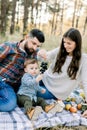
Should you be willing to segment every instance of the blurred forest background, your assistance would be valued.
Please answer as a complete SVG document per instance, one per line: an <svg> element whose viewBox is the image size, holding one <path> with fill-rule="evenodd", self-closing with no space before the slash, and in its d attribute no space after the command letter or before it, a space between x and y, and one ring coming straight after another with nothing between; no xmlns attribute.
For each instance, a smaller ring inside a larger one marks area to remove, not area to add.
<svg viewBox="0 0 87 130"><path fill-rule="evenodd" d="M13 34L16 32L20 33L24 35L32 28L38 28L42 30L47 34L61 35L67 28L72 27L78 28L81 31L82 35L86 35L87 33L87 0L0 0L0 36L3 35L5 36L8 31L9 34Z"/></svg>
<svg viewBox="0 0 87 130"><path fill-rule="evenodd" d="M87 0L0 0L0 43L1 43L8 40L15 41L17 41L27 34L32 28L38 28L42 30L45 34L46 38L46 43L48 44L44 44L44 46L47 50L55 48L59 44L59 40L60 40L62 35L65 31L71 27L74 27L79 29L82 35L83 41L83 47L86 52L87 52L87 47L86 43L87 39ZM50 47L49 45L50 42Z"/></svg>

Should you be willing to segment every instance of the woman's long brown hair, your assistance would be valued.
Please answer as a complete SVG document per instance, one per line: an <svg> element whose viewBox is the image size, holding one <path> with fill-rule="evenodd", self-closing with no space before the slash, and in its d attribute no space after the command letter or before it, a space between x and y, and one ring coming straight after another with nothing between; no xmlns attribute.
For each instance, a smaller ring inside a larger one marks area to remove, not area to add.
<svg viewBox="0 0 87 130"><path fill-rule="evenodd" d="M71 79L75 79L76 78L77 70L78 72L81 56L81 52L82 38L80 33L79 30L72 28L70 28L63 36L61 43L60 49L56 59L56 62L54 67L53 72L56 72L61 73L63 71L61 69L65 62L66 58L68 54L65 49L64 47L64 43L63 38L68 38L75 42L76 44L76 46L73 52L73 55L72 60L67 70L67 72L69 76Z"/></svg>

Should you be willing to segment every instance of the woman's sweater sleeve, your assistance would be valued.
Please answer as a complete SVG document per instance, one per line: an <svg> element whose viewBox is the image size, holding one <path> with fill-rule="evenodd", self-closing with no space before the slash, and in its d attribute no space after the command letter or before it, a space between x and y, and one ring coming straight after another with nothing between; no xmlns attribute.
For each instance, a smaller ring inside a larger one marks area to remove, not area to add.
<svg viewBox="0 0 87 130"><path fill-rule="evenodd" d="M50 51L47 52L47 61L48 61L52 62L56 57L58 53L59 49L60 48L55 48L57 49L54 49Z"/></svg>
<svg viewBox="0 0 87 130"><path fill-rule="evenodd" d="M87 55L85 54L82 60L82 64L81 75L82 84L84 89L86 100L87 103Z"/></svg>

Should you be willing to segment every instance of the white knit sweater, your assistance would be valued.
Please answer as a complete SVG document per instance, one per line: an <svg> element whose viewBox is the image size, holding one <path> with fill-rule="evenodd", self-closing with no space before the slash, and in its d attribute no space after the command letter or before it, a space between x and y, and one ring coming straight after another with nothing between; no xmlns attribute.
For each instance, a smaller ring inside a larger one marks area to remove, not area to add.
<svg viewBox="0 0 87 130"><path fill-rule="evenodd" d="M51 51L47 52L47 60L50 61L51 61L51 63L47 71L45 71L43 79L43 81L48 90L56 96L54 97L56 97L63 100L67 98L74 89L79 86L80 83L82 83L82 85L83 85L86 98L86 102L87 100L87 54L82 54L82 56L80 64L79 70L77 74L76 80L71 80L69 76L67 74L67 69L71 61L72 57L73 56L67 56L66 60L62 68L62 73L58 74L60 73L54 73L52 72L56 59L57 54L59 49L57 48Z"/></svg>

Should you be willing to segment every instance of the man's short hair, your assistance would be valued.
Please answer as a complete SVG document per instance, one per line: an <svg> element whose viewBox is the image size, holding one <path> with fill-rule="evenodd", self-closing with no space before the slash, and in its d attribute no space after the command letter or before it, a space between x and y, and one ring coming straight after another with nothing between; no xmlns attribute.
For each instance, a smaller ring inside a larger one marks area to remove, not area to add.
<svg viewBox="0 0 87 130"><path fill-rule="evenodd" d="M43 32L41 30L37 29L32 29L29 33L30 38L31 37L35 37L39 40L38 41L43 43L45 41L45 37Z"/></svg>

